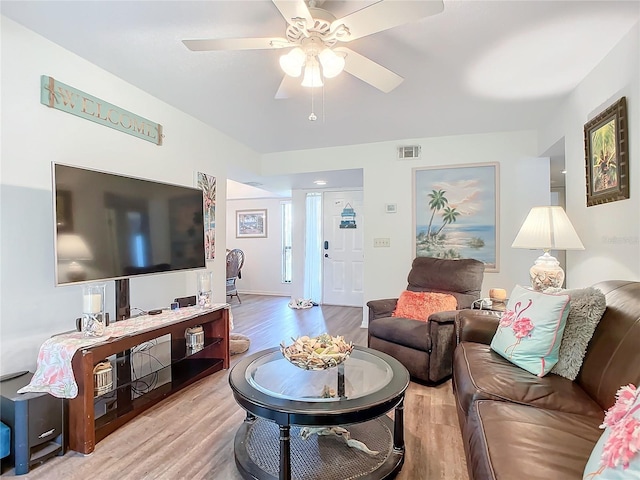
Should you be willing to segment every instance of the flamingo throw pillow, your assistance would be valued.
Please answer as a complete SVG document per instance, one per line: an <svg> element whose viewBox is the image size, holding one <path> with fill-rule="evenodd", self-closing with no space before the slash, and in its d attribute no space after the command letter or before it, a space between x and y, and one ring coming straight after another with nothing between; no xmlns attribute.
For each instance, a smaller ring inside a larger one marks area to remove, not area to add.
<svg viewBox="0 0 640 480"><path fill-rule="evenodd" d="M558 361L558 353L570 306L570 296L565 294L548 294L528 289L517 285L512 293L491 344L491 348L499 354L516 365L540 377L546 375Z"/></svg>

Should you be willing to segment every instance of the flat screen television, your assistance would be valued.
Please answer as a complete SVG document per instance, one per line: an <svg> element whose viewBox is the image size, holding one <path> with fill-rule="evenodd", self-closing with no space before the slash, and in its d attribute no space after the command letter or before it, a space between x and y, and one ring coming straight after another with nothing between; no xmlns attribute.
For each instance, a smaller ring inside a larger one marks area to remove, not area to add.
<svg viewBox="0 0 640 480"><path fill-rule="evenodd" d="M52 163L54 208L56 285L127 278L141 275L201 268L205 267L203 209L202 193L200 189L164 183L61 164Z"/></svg>

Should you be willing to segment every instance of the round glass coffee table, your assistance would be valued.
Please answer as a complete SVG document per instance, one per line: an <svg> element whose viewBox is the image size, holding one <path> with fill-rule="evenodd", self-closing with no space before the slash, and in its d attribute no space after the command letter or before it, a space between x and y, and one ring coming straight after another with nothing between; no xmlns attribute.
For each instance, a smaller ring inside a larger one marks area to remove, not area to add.
<svg viewBox="0 0 640 480"><path fill-rule="evenodd" d="M265 480L297 478L304 480L316 478L326 480L350 478L372 480L391 478L401 469L404 459L403 409L404 395L409 383L409 373L402 364L387 354L367 348L356 346L347 360L339 366L320 371L304 370L292 364L284 358L279 348L268 349L247 357L234 366L229 375L229 382L236 401L248 413L235 438L234 449L236 464L243 478ZM395 408L393 421L384 414Z"/></svg>

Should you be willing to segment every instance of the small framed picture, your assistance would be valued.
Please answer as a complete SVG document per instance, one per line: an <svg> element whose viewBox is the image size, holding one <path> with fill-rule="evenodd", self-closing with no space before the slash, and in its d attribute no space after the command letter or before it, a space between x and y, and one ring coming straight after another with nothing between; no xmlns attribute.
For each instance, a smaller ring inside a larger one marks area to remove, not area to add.
<svg viewBox="0 0 640 480"><path fill-rule="evenodd" d="M267 209L263 209L259 210L236 210L236 238L254 238L267 237Z"/></svg>
<svg viewBox="0 0 640 480"><path fill-rule="evenodd" d="M588 207L629 198L629 160L626 97L622 98L584 125L584 133L587 181L586 188L586 201Z"/></svg>
<svg viewBox="0 0 640 480"><path fill-rule="evenodd" d="M397 204L385 204L385 212L388 213L396 213L397 211Z"/></svg>

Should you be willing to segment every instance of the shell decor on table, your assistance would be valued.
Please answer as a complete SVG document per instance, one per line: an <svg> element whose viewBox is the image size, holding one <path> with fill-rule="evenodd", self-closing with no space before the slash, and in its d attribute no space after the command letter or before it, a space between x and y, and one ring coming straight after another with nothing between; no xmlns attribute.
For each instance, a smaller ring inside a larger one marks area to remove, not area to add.
<svg viewBox="0 0 640 480"><path fill-rule="evenodd" d="M315 337L302 336L297 339L292 338L293 342L290 346L285 346L284 342L280 343L281 352L286 359L297 367L307 370L322 370L334 367L345 361L351 353L353 346L351 342L346 342L342 336L333 337L325 333Z"/></svg>

